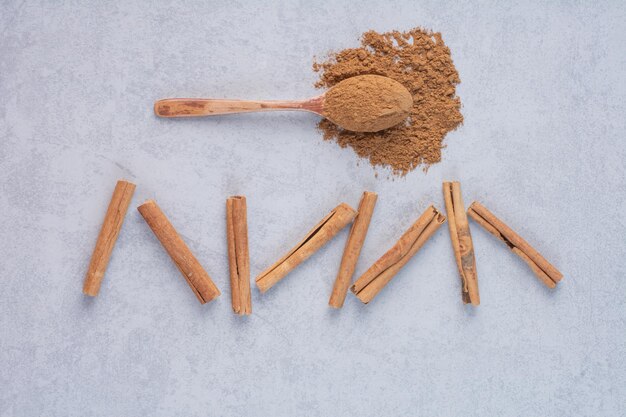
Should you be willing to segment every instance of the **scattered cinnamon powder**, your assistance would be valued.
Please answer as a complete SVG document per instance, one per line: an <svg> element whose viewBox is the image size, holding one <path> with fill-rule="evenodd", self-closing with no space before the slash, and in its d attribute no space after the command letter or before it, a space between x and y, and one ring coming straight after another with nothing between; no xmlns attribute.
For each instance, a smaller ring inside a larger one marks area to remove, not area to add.
<svg viewBox="0 0 626 417"><path fill-rule="evenodd" d="M324 107L324 115L331 121L345 129L356 132L376 132L396 125L403 121L409 116L413 103L412 95L403 85L392 79L376 75L363 75L345 79L334 86L325 94Z"/></svg>
<svg viewBox="0 0 626 417"><path fill-rule="evenodd" d="M449 48L444 44L441 34L418 28L405 32L394 31L385 33L370 31L363 34L360 47L347 49L331 54L326 61L314 63L313 69L321 74L316 87L329 88L347 78L359 75L370 74L386 76L403 84L413 96L413 107L406 123L380 132L368 133L343 130L329 120L324 119L318 124L326 140L334 140L342 147L351 146L360 157L368 158L372 166L389 166L395 174L404 175L423 163L426 167L441 160L442 141L447 133L457 128L464 121L460 111L461 103L454 90L460 79L452 60Z"/></svg>

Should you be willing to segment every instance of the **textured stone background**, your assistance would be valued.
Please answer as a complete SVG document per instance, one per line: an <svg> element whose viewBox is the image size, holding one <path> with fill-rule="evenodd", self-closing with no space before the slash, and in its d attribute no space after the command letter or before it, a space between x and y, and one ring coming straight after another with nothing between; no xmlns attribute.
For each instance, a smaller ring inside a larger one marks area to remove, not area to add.
<svg viewBox="0 0 626 417"><path fill-rule="evenodd" d="M440 1L332 2L152 2L3 2L0 8L0 384L0 416L148 415L227 416L467 415L472 416L620 416L626 408L626 323L625 80L626 8L622 2L462 2L444 5ZM465 126L447 137L443 163L400 179L389 178L386 170L375 171L351 152L321 140L312 114L275 114L178 121L156 119L151 112L154 99L171 96L294 98L313 96L312 56L355 44L363 30L408 29L419 24L442 32L460 73ZM245 320L230 312L224 222L224 198L234 193L248 196L252 271L254 276L298 240L304 232L341 200L356 205L363 189L378 191L379 203L357 273L363 272L431 202L442 209L441 180L461 179L467 204L478 198L515 228L563 271L566 278L555 292L545 289L522 262L488 234L472 224L483 304L476 310L461 305L458 279L446 228L442 228L372 304L364 306L350 296L343 311L330 311L326 305L347 232L341 235L266 295L253 291L253 315ZM156 198L223 291L220 300L201 307L135 209L146 198ZM121 176L139 184L98 299L85 299L81 293L82 282L114 182Z"/></svg>

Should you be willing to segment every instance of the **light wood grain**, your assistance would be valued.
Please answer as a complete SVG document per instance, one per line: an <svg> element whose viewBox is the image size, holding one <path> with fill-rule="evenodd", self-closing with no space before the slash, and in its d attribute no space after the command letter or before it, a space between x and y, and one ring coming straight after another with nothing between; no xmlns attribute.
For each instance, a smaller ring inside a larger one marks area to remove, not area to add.
<svg viewBox="0 0 626 417"><path fill-rule="evenodd" d="M383 256L376 261L354 284L351 288L352 292L364 303L369 303L391 280L400 270L419 250L426 242L446 220L445 216L438 211L434 206L430 206L426 210L418 219Z"/></svg>
<svg viewBox="0 0 626 417"><path fill-rule="evenodd" d="M149 200L137 208L138 210L171 258L200 302L204 304L219 296L220 292L210 277L177 232L166 216L154 200Z"/></svg>
<svg viewBox="0 0 626 417"><path fill-rule="evenodd" d="M347 204L343 203L334 209L306 234L304 238L279 260L264 271L256 278L256 284L261 292L265 292L281 280L290 272L307 259L328 242L342 229L353 220L356 215L356 211Z"/></svg>
<svg viewBox="0 0 626 417"><path fill-rule="evenodd" d="M342 308L349 288L351 283L352 277L364 243L377 200L377 193L365 191L363 194L359 204L356 217L353 223L345 246L343 255L339 269L329 301L329 305L334 308Z"/></svg>
<svg viewBox="0 0 626 417"><path fill-rule="evenodd" d="M472 240L467 217L462 197L460 183L456 181L452 182L443 182L443 188L444 200L448 218L448 223L452 245L462 284L461 288L463 302L478 306L480 302L476 265Z"/></svg>
<svg viewBox="0 0 626 417"><path fill-rule="evenodd" d="M83 293L94 297L98 295L104 275L121 228L135 189L135 184L123 180L119 180L116 185L105 216L91 259L88 271L85 278L83 288Z"/></svg>
<svg viewBox="0 0 626 417"><path fill-rule="evenodd" d="M475 201L470 206L467 213L471 218L493 235L503 242L528 265L538 278L549 288L555 288L557 284L563 277L562 273L550 263L536 250L527 242L514 231L479 202Z"/></svg>
<svg viewBox="0 0 626 417"><path fill-rule="evenodd" d="M248 239L247 216L247 204L244 196L234 196L227 199L226 207L227 221L227 238L231 291L231 299L233 312L240 315L248 315L252 313L250 283L250 273Z"/></svg>
<svg viewBox="0 0 626 417"><path fill-rule="evenodd" d="M154 110L155 114L161 117L170 118L193 117L256 112L281 111L287 110L312 112L324 116L323 111L323 106L324 100L323 96L319 96L310 99L297 101L261 101L226 99L178 98L164 99L156 101L154 105Z"/></svg>

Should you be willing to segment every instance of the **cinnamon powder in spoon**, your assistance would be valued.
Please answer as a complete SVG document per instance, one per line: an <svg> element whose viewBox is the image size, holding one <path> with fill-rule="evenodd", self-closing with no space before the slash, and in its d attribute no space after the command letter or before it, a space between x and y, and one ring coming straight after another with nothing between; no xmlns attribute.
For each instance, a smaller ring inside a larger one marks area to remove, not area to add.
<svg viewBox="0 0 626 417"><path fill-rule="evenodd" d="M326 118L345 129L355 132L377 132L396 125L405 120L410 113L413 103L412 95L403 85L392 79L376 75L363 75L346 79L334 86L325 94L324 105L324 114Z"/></svg>
<svg viewBox="0 0 626 417"><path fill-rule="evenodd" d="M372 74L385 76L402 83L413 96L413 105L408 119L403 124L378 132L351 132L340 128L324 118L319 124L326 140L334 140L342 147L350 146L361 157L367 158L373 166L389 166L394 173L402 176L421 165L426 167L441 160L442 141L447 133L457 128L464 121L460 111L461 103L454 90L460 79L452 60L449 48L444 44L441 34L418 28L405 32L394 31L385 33L370 31L363 34L360 47L346 49L331 54L325 62L314 62L313 69L321 74L315 87L328 88L347 78L359 75Z"/></svg>

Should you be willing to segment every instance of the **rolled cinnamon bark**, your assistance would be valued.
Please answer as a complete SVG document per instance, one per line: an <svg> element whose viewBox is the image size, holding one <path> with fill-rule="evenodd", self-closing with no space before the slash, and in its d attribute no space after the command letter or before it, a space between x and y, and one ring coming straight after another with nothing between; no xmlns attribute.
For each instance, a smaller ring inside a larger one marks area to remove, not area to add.
<svg viewBox="0 0 626 417"><path fill-rule="evenodd" d="M538 252L516 233L503 222L477 201L472 203L467 212L470 217L490 233L502 241L516 254L525 261L538 278L549 288L555 288L557 283L562 279L563 275Z"/></svg>
<svg viewBox="0 0 626 417"><path fill-rule="evenodd" d="M177 232L155 201L149 200L137 208L138 210L152 230L177 267L200 302L204 304L219 296L220 292L213 282L210 277Z"/></svg>
<svg viewBox="0 0 626 417"><path fill-rule="evenodd" d="M256 284L260 291L264 293L286 276L291 271L311 256L325 244L331 240L337 233L353 220L356 215L356 211L347 204L343 203L334 209L315 226L311 229L301 241L279 260L259 275L256 279Z"/></svg>
<svg viewBox="0 0 626 417"><path fill-rule="evenodd" d="M247 208L245 196L234 196L227 199L226 207L227 219L227 237L230 275L232 308L235 313L241 315L248 315L252 313L250 283L249 251L248 244L247 215Z"/></svg>
<svg viewBox="0 0 626 417"><path fill-rule="evenodd" d="M116 185L105 216L91 259L88 271L85 278L83 288L83 294L95 297L98 295L103 278L115 244L122 226L128 207L130 203L136 186L132 183L123 180L119 180Z"/></svg>
<svg viewBox="0 0 626 417"><path fill-rule="evenodd" d="M366 237L377 199L377 193L365 191L363 194L359 204L356 217L352 225L350 232L344 251L340 266L329 301L330 307L339 308L343 306L347 292L350 286L352 277Z"/></svg>
<svg viewBox="0 0 626 417"><path fill-rule="evenodd" d="M354 284L351 289L356 296L364 303L369 303L390 281L397 273L417 252L423 245L446 220L445 216L438 211L434 206L430 206L426 210L420 217L401 237L391 249L390 249L367 270Z"/></svg>
<svg viewBox="0 0 626 417"><path fill-rule="evenodd" d="M448 220L448 224L454 253L459 272L462 282L462 299L465 304L470 303L476 306L480 304L475 258L474 253L472 240L466 213L461 193L460 182L443 182L443 191Z"/></svg>

